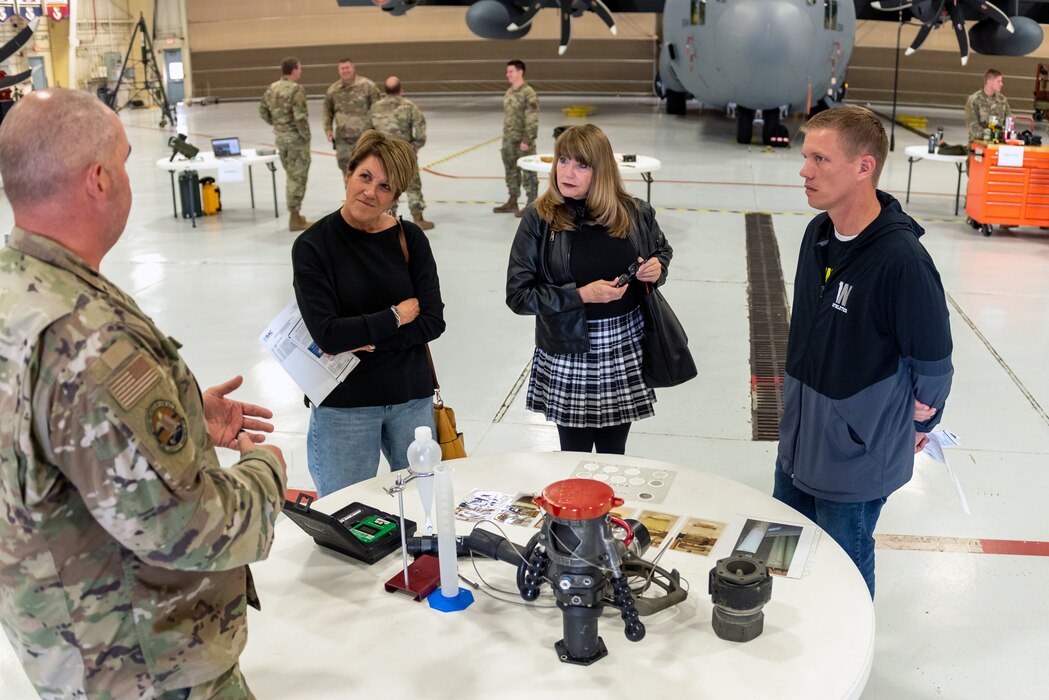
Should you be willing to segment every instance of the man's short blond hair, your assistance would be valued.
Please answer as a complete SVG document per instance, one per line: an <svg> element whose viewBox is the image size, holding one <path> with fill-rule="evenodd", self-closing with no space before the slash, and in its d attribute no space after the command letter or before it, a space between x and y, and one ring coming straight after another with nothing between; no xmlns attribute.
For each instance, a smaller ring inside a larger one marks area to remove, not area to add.
<svg viewBox="0 0 1049 700"><path fill-rule="evenodd" d="M5 192L13 208L32 205L62 196L78 184L89 168L95 164L109 162L119 141L120 127L112 111L93 94L61 88L52 88L33 92L18 101L0 125L0 175L3 179Z"/></svg>
<svg viewBox="0 0 1049 700"><path fill-rule="evenodd" d="M370 156L375 156L382 164L389 182L395 193L395 201L404 192L418 171L418 165L414 149L409 143L401 139L386 135L373 129L364 132L358 140L348 166L347 174L354 172L360 163Z"/></svg>
<svg viewBox="0 0 1049 700"><path fill-rule="evenodd" d="M808 120L801 128L802 133L823 129L835 131L839 136L839 140L847 158L854 160L865 155L870 155L876 161L872 181L876 188L888 153L888 138L880 119L873 111L867 108L853 105L847 105L820 112Z"/></svg>

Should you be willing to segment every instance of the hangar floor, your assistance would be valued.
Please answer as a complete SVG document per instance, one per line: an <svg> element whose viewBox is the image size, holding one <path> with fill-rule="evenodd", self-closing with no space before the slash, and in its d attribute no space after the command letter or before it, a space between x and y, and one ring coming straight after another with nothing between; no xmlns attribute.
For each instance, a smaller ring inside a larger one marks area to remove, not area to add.
<svg viewBox="0 0 1049 700"><path fill-rule="evenodd" d="M923 241L938 264L948 295L955 343L955 386L942 421L963 443L948 454L973 511L966 515L942 465L920 456L913 481L890 499L879 522L877 650L865 698L1041 697L1048 682L1049 608L1043 590L1049 577L1049 520L1040 515L1049 489L1049 375L1044 354L1049 346L1049 233L1022 228L985 238L952 213L956 172L949 163L918 162L908 210L928 231ZM605 129L617 151L652 155L662 160L651 194L659 221L676 251L665 291L690 333L700 376L682 387L660 391L656 417L634 425L627 451L723 475L770 493L775 443L752 441L744 212L771 212L789 296L800 236L812 215L800 186L800 148L770 150L735 145L735 123L713 112L668 118L652 100L601 99L589 120ZM134 296L163 329L185 344L183 353L205 387L242 372L246 379L240 397L272 407L278 431L272 440L286 452L290 487L312 489L304 448L308 417L299 392L257 341L266 323L293 298L282 172L277 174L281 216L274 219L268 172L256 167L254 211L245 182L222 185L222 214L191 223L173 217L169 177L154 162L170 155L156 110L123 113L133 148L129 164L135 200L125 235L105 261L101 271ZM471 454L557 449L556 428L524 410L521 386L533 350L533 320L511 314L502 301L507 253L519 220L490 212L505 196L499 152L501 102L497 97L419 99L429 121L428 142L420 156L427 217L438 224L429 234L441 274L448 330L432 347L447 401L455 408ZM206 149L210 137L239 136L245 148L273 144L252 102L189 108L189 141ZM318 102L310 102L314 155L303 213L314 219L339 207L343 193L333 153L323 139ZM882 175L882 187L902 199L909 175L904 146L924 144L921 136L896 128L897 146ZM551 151L553 127L578 121L562 117L561 108L580 101L543 99L539 151ZM925 111L953 143L965 139L961 111ZM13 217L7 206L0 208L0 229L9 230ZM644 183L628 181L631 192L644 197Z"/></svg>

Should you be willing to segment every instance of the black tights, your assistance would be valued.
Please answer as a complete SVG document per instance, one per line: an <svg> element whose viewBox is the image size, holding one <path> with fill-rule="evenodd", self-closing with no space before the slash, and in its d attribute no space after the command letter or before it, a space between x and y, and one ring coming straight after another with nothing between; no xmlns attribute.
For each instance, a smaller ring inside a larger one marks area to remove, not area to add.
<svg viewBox="0 0 1049 700"><path fill-rule="evenodd" d="M631 423L627 422L622 424L600 428L576 428L557 425L561 451L591 452L596 448L596 452L611 454L625 454L625 448Z"/></svg>

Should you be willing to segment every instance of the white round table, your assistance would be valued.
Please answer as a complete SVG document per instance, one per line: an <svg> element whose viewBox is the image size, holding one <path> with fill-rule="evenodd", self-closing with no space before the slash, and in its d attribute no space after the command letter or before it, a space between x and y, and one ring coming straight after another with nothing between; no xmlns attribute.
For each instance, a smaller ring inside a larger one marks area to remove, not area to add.
<svg viewBox="0 0 1049 700"><path fill-rule="evenodd" d="M638 643L626 640L618 611L607 607L598 624L609 655L587 667L560 663L552 645L562 637L562 617L546 585L536 604L525 605L515 591L516 567L487 560L477 562L485 581L509 591L500 601L474 590L475 603L461 613L440 613L402 593L385 593L383 583L402 569L399 551L370 567L317 546L295 523L285 518L279 523L270 557L252 568L263 611L250 611L248 644L240 666L259 700L299 697L497 698L584 698L637 697L858 698L869 676L874 646L874 612L867 588L852 562L830 537L820 536L801 579L775 577L761 636L744 644L722 640L713 633L707 577L715 558L668 550L659 564L679 570L690 586L688 599L673 608L642 618L648 634ZM629 500L625 506L730 523L740 513L754 518L809 524L801 515L762 492L692 468L633 457L554 452L487 455L454 461L455 497L461 501L474 488L512 493L541 491L547 484L570 477L583 460L677 471L665 501L655 505ZM389 473L314 502L313 508L330 514L355 500L395 515L398 501L383 492L395 479ZM406 517L422 523L422 510L415 486L410 483L404 498ZM524 545L536 530L521 526L502 526L512 541ZM469 559L459 559L459 572L477 581ZM457 522L457 534L468 534L473 523Z"/></svg>
<svg viewBox="0 0 1049 700"><path fill-rule="evenodd" d="M210 170L218 171L221 167L231 164L246 166L248 170L252 209L255 207L252 166L256 164L264 164L271 173L275 217L279 217L275 176L278 154L259 155L255 149L244 149L241 155L217 158L212 151L200 151L194 159L186 159L181 156L174 159L163 158L156 161L156 167L168 171L171 179L172 197L174 216L178 219L176 192L174 178L176 172ZM194 209L190 207L192 223L195 228L195 218Z"/></svg>
<svg viewBox="0 0 1049 700"><path fill-rule="evenodd" d="M968 160L968 155L943 155L936 153L929 153L927 145L906 146L905 153L908 158L909 167L908 172L908 182L905 203L909 203L911 184L911 176L914 163L923 160L946 162L952 163L956 166L958 174L956 188L955 209L954 213L957 217L959 211L960 191L960 184L962 173L966 171Z"/></svg>
<svg viewBox="0 0 1049 700"><path fill-rule="evenodd" d="M623 161L624 154L616 153L615 157L621 175L640 175L647 187L646 200L650 202L651 196L652 172L661 168L661 162L654 157L642 155L633 155L635 161ZM539 173L549 173L553 165L553 154L539 154L520 157L517 162L518 168Z"/></svg>

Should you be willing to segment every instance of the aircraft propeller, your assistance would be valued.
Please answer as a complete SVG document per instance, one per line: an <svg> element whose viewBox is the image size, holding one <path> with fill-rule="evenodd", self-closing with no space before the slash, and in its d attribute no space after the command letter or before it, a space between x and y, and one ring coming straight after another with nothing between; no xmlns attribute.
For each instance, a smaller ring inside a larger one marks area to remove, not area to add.
<svg viewBox="0 0 1049 700"><path fill-rule="evenodd" d="M931 31L949 22L953 27L958 41L962 66L966 65L969 57L970 49L969 37L965 26L964 7L971 9L1003 27L1011 34L1015 31L1012 21L1002 10L985 0L908 0L876 0L870 4L874 9L893 12L908 9L923 25L904 55L909 56L916 52L926 39Z"/></svg>
<svg viewBox="0 0 1049 700"><path fill-rule="evenodd" d="M567 49L570 41L571 25L571 17L579 17L589 10L594 12L608 27L613 35L617 34L616 22L611 12L602 0L558 0L561 24L560 28L559 55L563 55ZM527 26L532 22L539 11L547 4L546 0L534 0L518 18L507 26L507 31L515 32Z"/></svg>
<svg viewBox="0 0 1049 700"><path fill-rule="evenodd" d="M28 42L37 27L40 18L38 16L31 21L9 41L0 48L0 62L4 61L12 55ZM32 74L32 69L17 74L0 78L0 89L5 89L30 78Z"/></svg>

